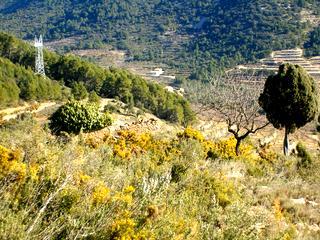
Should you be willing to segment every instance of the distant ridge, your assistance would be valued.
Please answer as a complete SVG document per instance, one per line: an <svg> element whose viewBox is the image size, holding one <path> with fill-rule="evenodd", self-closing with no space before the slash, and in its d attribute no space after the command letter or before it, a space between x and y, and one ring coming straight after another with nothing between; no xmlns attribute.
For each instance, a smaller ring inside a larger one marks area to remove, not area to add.
<svg viewBox="0 0 320 240"><path fill-rule="evenodd" d="M289 49L297 47L303 47L308 50L308 55L312 56L319 55L320 44L316 24L319 18L320 6L319 1L276 0L272 1L256 0L180 0L164 1L155 0L105 1L97 0L85 1L59 0L55 1L47 0L39 1L3 0L0 4L0 29L14 34L25 39L32 39L34 35L42 33L47 40L57 40L72 37L82 37L73 48L83 49L98 48L106 44L111 45L117 49L127 51L129 61L151 61L159 63L164 63L183 72L190 72L190 78L200 79L222 68L228 68L265 58L272 50Z"/></svg>

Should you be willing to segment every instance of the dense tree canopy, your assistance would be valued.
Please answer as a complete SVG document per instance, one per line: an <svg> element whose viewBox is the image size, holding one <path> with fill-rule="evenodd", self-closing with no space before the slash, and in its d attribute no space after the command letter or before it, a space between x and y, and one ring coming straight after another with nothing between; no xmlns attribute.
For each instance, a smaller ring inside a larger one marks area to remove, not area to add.
<svg viewBox="0 0 320 240"><path fill-rule="evenodd" d="M50 100L61 99L63 96L63 88L57 81L53 81L49 79L36 75L34 73L31 69L27 69L22 66L13 64L10 60L0 57L0 107L6 107L4 106L14 105L18 103L19 99L28 100Z"/></svg>
<svg viewBox="0 0 320 240"><path fill-rule="evenodd" d="M72 87L71 94L72 92L73 96L76 100L81 100L87 98L88 96L89 95L87 90L83 83L84 82L75 82Z"/></svg>
<svg viewBox="0 0 320 240"><path fill-rule="evenodd" d="M304 33L311 27L305 22L301 21L300 13L303 7L319 15L320 6L318 0L274 0L270 1L258 0L174 0L170 1L150 0L139 0L123 1L119 0L63 1L37 1L3 0L0 6L0 29L13 32L19 36L29 39L33 39L35 33L43 33L47 39L59 39L72 36L79 36L83 38L76 47L85 48L99 47L103 43L112 44L115 48L128 50L131 57L136 60L150 60L164 62L174 67L194 70L193 77L204 77L209 72L216 71L221 67L232 66L236 64L248 61L252 61L265 56L273 50L302 46L307 39L306 47L314 49L313 33L306 39Z"/></svg>
<svg viewBox="0 0 320 240"><path fill-rule="evenodd" d="M320 26L317 26L309 35L309 39L304 45L305 48L307 49L306 54L310 56L316 56L320 55Z"/></svg>

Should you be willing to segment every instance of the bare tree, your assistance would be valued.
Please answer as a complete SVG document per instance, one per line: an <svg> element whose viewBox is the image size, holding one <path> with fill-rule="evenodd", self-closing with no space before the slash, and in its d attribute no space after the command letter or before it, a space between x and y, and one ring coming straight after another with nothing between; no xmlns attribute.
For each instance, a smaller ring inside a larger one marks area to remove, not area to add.
<svg viewBox="0 0 320 240"><path fill-rule="evenodd" d="M207 112L212 111L214 115L226 122L229 131L235 138L237 142L235 149L237 155L240 155L240 145L243 140L251 134L253 134L265 127L269 124L265 117L261 115L262 110L258 103L258 99L263 88L264 81L262 81L262 77L258 76L253 73L250 74L246 72L247 73L235 74L226 74L222 76L218 76L210 79L208 83L196 83L188 84L187 88L192 101L198 104L200 112Z"/></svg>

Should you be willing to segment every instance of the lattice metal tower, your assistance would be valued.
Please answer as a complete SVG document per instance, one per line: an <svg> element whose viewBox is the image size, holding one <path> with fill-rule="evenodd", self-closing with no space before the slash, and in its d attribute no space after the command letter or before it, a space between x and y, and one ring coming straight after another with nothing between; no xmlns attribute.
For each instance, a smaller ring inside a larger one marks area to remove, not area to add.
<svg viewBox="0 0 320 240"><path fill-rule="evenodd" d="M41 34L39 38L35 37L35 42L34 46L36 47L37 51L37 53L35 63L35 70L36 74L41 74L39 75L45 76L44 60L43 57L43 38Z"/></svg>

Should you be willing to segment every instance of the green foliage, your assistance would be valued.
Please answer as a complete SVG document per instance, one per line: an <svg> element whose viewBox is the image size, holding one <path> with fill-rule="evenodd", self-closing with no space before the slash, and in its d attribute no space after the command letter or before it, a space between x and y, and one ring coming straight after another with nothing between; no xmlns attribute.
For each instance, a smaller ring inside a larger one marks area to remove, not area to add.
<svg viewBox="0 0 320 240"><path fill-rule="evenodd" d="M308 41L304 44L304 46L307 50L305 54L308 56L316 56L320 55L320 26L317 26L310 34L309 32L309 37Z"/></svg>
<svg viewBox="0 0 320 240"><path fill-rule="evenodd" d="M244 162L256 163L257 153L252 153L253 161L249 160L246 154L237 159L230 158L227 162L222 156L215 161L206 158L200 146L206 143L198 132L190 129L185 133L178 134L180 139L164 136L162 129L155 135L130 131L120 131L115 136L104 131L100 133L85 133L80 137L70 137L70 141L61 141L61 137L54 137L36 121L29 119L23 119L0 128L0 188L0 220L0 239L74 239L78 238L91 239L194 239L262 239L319 239L319 233L308 227L304 229L301 225L310 226L318 225L319 212L316 204L320 196L319 189L319 161L314 161L313 168L303 169L308 176L308 180L295 170L288 174L288 168L284 161L276 161L268 154L264 156L277 171L270 171L265 168L266 176L247 175L248 167ZM296 204L292 201L301 196L308 204ZM216 154L224 154L222 149Z"/></svg>
<svg viewBox="0 0 320 240"><path fill-rule="evenodd" d="M35 1L29 1L25 3L18 0L6 1L2 5L0 12L1 30L11 31L24 38L33 39L33 33L40 31L49 39L59 39L72 36L84 36L75 47L82 48L93 48L101 46L102 42L110 44L119 49L129 50L131 57L136 60L148 60L164 62L176 68L196 69L192 75L196 78L205 78L208 74L213 73L223 67L234 65L247 61L253 61L266 55L273 50L295 47L303 44L305 30L309 29L308 24L301 21L300 11L302 7L319 13L319 6L318 1L309 1L295 0L285 1L275 0L271 1L257 0L253 1L233 0L220 1L192 0L187 2L183 0L165 1L152 0L110 1L93 0L89 1L56 1L46 0L39 3ZM314 51L313 39L311 35L306 46ZM38 22L44 22L47 27L40 29L36 27ZM172 41L171 34L178 41Z"/></svg>
<svg viewBox="0 0 320 240"><path fill-rule="evenodd" d="M104 110L105 112L114 113L120 113L121 111L120 112L121 107L116 104L107 103L109 104L105 105Z"/></svg>
<svg viewBox="0 0 320 240"><path fill-rule="evenodd" d="M284 64L279 67L279 72L275 75L269 76L265 84L264 92L260 95L259 102L260 106L266 111L266 115L268 119L273 125L276 128L280 129L285 127L291 133L295 131L295 129L303 126L314 119L318 110L318 101L317 88L315 83L311 76L300 66L289 64Z"/></svg>
<svg viewBox="0 0 320 240"><path fill-rule="evenodd" d="M77 134L81 131L88 132L101 129L107 126L111 125L112 121L110 117L107 113L103 114L100 114L98 105L93 104L89 103L85 104L75 101L72 101L60 107L50 118L50 127L52 131L58 134L63 131L69 133L73 133Z"/></svg>
<svg viewBox="0 0 320 240"><path fill-rule="evenodd" d="M299 142L297 145L296 149L297 151L297 155L300 159L300 160L297 165L298 168L305 168L310 167L313 161L311 156L303 144Z"/></svg>
<svg viewBox="0 0 320 240"><path fill-rule="evenodd" d="M99 103L100 102L100 98L95 91L91 91L89 95L89 102L95 103Z"/></svg>
<svg viewBox="0 0 320 240"><path fill-rule="evenodd" d="M72 94L76 100L82 100L88 97L89 94L88 93L86 87L85 87L83 82L75 82L72 87L72 88L71 92Z"/></svg>
<svg viewBox="0 0 320 240"><path fill-rule="evenodd" d="M67 87L71 87L76 99L81 99L87 95L86 91L94 91L102 97L113 98L117 98L130 106L136 106L148 110L157 116L168 120L172 122L177 122L185 125L189 123L195 118L188 101L177 94L166 91L163 86L145 80L124 70L111 68L105 69L74 56L60 56L51 52L45 52L46 70L47 76L64 83ZM7 34L0 33L0 56L7 58L15 63L21 64L27 68L33 67L34 57L34 49L29 45ZM49 83L49 80L41 80L39 76L37 81L29 81L31 70L30 73L24 77L20 84L26 91L21 93L26 99L32 99L36 96L50 96L54 91L44 85ZM35 84L43 82L40 92ZM42 92L46 89L47 93Z"/></svg>
<svg viewBox="0 0 320 240"><path fill-rule="evenodd" d="M3 107L16 104L20 99L27 100L52 100L61 99L63 95L63 88L57 81L53 81L47 78L42 77L34 74L31 70L17 64L13 64L10 60L0 57L0 106Z"/></svg>
<svg viewBox="0 0 320 240"><path fill-rule="evenodd" d="M210 194L212 194L213 193L218 203L221 207L226 207L238 198L233 182L227 181L227 179L223 176L213 176L208 173L210 172L205 172L194 176L194 185L192 190L196 193L200 195L205 193L206 191ZM196 188L200 186L198 185L202 186L201 188L197 189Z"/></svg>
<svg viewBox="0 0 320 240"><path fill-rule="evenodd" d="M187 168L187 167L182 164L175 164L172 166L171 173L171 181L176 182L177 182L181 181L182 177L186 174Z"/></svg>
<svg viewBox="0 0 320 240"><path fill-rule="evenodd" d="M13 80L15 79L10 79L6 78L6 82L5 80L4 82L1 76L0 85L0 105L3 106L13 105L17 104L17 103L19 99L20 90L15 81Z"/></svg>

